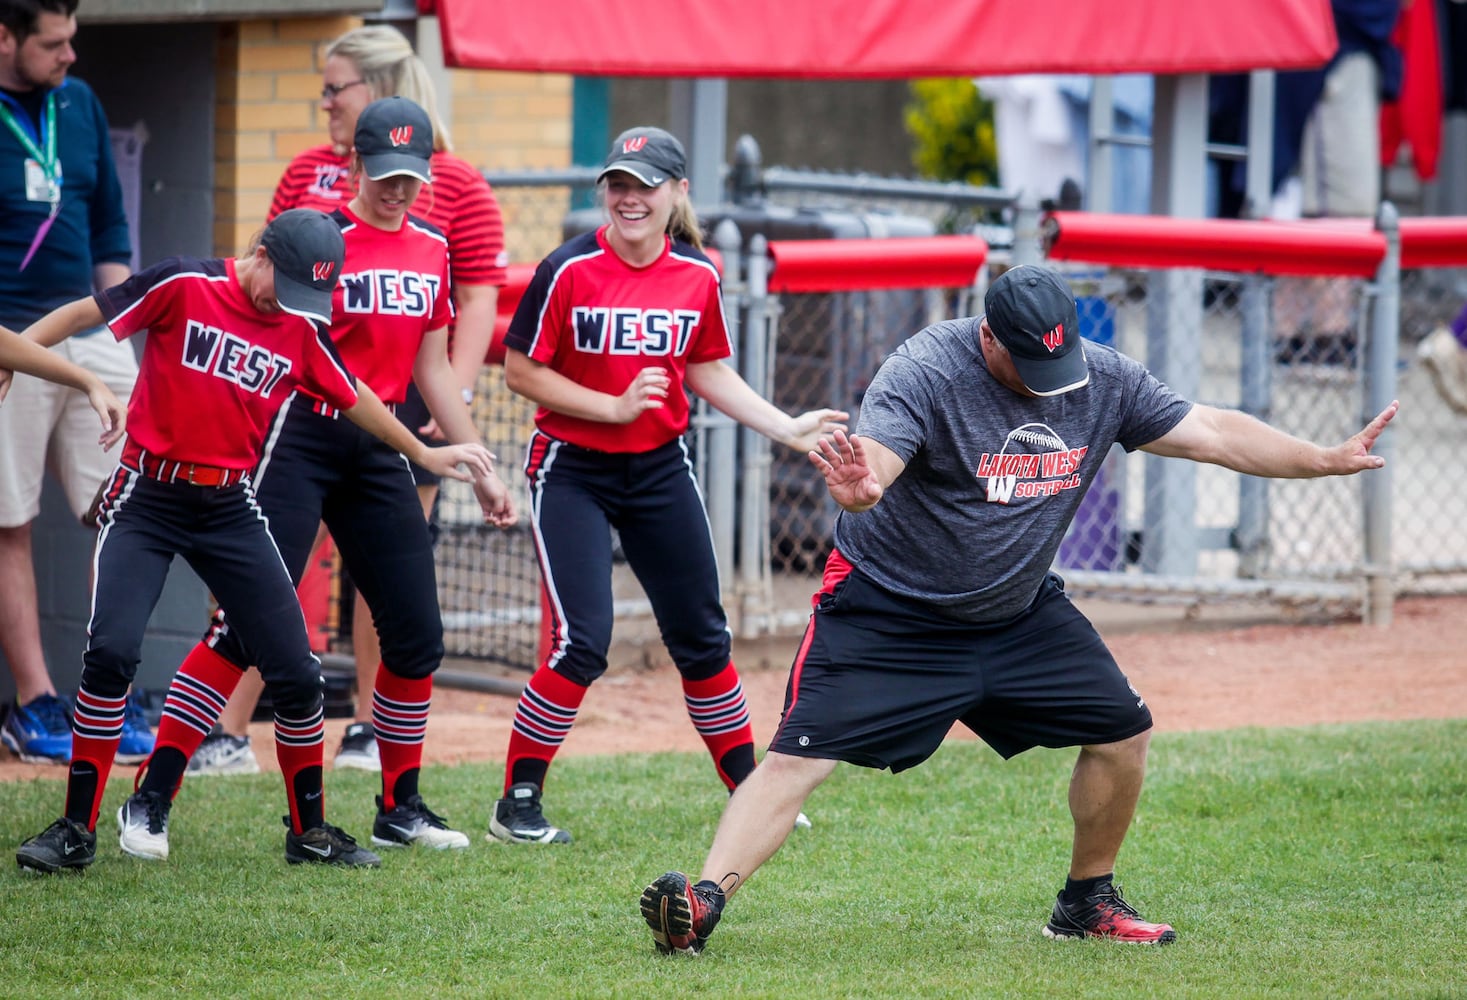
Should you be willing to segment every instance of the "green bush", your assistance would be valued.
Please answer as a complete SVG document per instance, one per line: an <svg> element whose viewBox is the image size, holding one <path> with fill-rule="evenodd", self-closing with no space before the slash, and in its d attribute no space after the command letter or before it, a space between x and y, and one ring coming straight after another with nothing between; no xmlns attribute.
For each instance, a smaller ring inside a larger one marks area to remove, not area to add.
<svg viewBox="0 0 1467 1000"><path fill-rule="evenodd" d="M913 164L923 176L938 180L960 181L979 186L991 186L997 183L997 158L992 103L981 96L973 82L966 78L939 78L913 81L910 85L911 99L905 111L906 127L914 142Z"/></svg>

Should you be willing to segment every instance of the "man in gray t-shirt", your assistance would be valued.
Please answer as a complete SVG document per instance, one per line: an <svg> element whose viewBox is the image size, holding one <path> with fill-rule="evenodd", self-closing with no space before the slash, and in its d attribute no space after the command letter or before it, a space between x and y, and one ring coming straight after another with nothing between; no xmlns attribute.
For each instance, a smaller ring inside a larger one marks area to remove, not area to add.
<svg viewBox="0 0 1467 1000"><path fill-rule="evenodd" d="M1345 443L1326 448L1289 436L1247 415L1184 401L1136 362L1108 348L1080 342L1075 303L1062 278L1040 267L1019 266L999 277L985 297L985 317L939 323L916 334L884 361L864 399L856 434L833 433L810 456L840 508L832 554L788 686L783 719L763 762L730 799L697 884L681 872L666 872L644 891L640 905L660 951L700 952L732 893L783 844L805 799L842 761L898 771L926 760L956 721L966 725L1006 759L1033 747L1080 747L1069 796L1074 832L1070 871L1043 931L1050 938L1100 937L1163 945L1177 936L1169 925L1144 921L1113 885L1114 865L1140 795L1152 722L1150 712L1050 567L1064 532L1112 444L1268 477L1301 478L1353 474L1385 464L1370 451L1397 410L1395 402Z"/></svg>

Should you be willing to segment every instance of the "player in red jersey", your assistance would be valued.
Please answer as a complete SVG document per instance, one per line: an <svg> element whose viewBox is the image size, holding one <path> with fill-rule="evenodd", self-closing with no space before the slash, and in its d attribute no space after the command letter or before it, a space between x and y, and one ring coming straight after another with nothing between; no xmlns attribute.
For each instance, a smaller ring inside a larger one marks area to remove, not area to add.
<svg viewBox="0 0 1467 1000"><path fill-rule="evenodd" d="M408 98L424 108L435 129L430 178L412 205L412 211L445 233L448 243L455 317L449 328L449 355L464 402L469 404L492 337L499 288L506 281L503 227L499 206L489 185L474 167L453 153L450 135L437 113L433 84L427 70L401 32L388 25L368 25L343 33L325 48L321 108L326 116L330 142L302 151L286 168L275 191L268 218L293 207L313 207L329 213L346 204L357 193L351 170L351 151L358 115L372 101L393 95ZM246 734L262 684L253 670L242 681L215 730L191 762L190 773L251 771L254 758ZM377 770L380 765L369 699L359 697L354 720L347 727L334 766ZM352 644L359 692L370 690L381 659L378 638L366 606L358 594L352 619ZM432 444L443 440L414 385L410 384L397 416ZM439 485L430 470L412 469L425 516L431 516Z"/></svg>
<svg viewBox="0 0 1467 1000"><path fill-rule="evenodd" d="M340 228L321 212L301 210L283 214L266 227L248 254L236 260L168 259L99 294L61 307L28 328L27 337L46 347L105 322L119 339L147 329L139 379L130 403L127 445L101 499L91 619L74 719L73 745L64 816L17 850L20 867L40 872L84 868L95 859L95 821L120 735L126 694L139 662L145 628L174 556L182 556L231 612L231 622L251 650L273 694L277 749L289 800L286 861L372 867L379 859L325 819L322 789L323 702L318 662L311 653L293 586L256 501L250 471L259 459L271 422L297 386L316 394L372 434L450 476L471 478L455 468L462 462L489 476L492 460L482 446L462 444L432 450L422 445L346 367L325 332L345 252Z"/></svg>
<svg viewBox="0 0 1467 1000"><path fill-rule="evenodd" d="M299 394L277 419L255 478L257 497L292 580L299 582L322 520L336 540L347 568L365 597L382 638L382 664L370 689L373 721L381 751L382 787L372 839L379 846L467 847L470 841L429 809L419 791L419 775L434 673L444 654L431 538L417 503L413 478L402 455L336 419L337 404L326 396ZM428 177L433 128L420 106L394 96L370 104L358 118L352 173L360 178L354 198L331 217L344 231L346 261L334 304L331 336L343 360L379 397L397 406L411 378L417 380L432 412L453 442L477 443L478 433L459 397L444 343L451 310L446 242L439 230L409 214L407 207ZM120 815L122 848L140 857L166 857L168 811L188 763L250 662L251 648L231 627L234 607L224 599L214 625L181 665L165 703L154 752L136 792ZM516 519L508 491L492 473L474 482L486 520L505 528Z"/></svg>
<svg viewBox="0 0 1467 1000"><path fill-rule="evenodd" d="M729 790L752 772L755 760L748 710L734 664L709 527L684 440L690 413L685 387L734 420L796 450L807 450L822 432L844 426L845 412L822 408L792 418L759 396L724 360L732 354L717 270L703 252L698 222L689 202L684 151L676 138L659 128L631 128L615 140L598 182L610 222L596 231L573 238L541 261L507 334L506 380L511 389L539 404L527 458L532 518L551 617L549 658L533 674L518 702L508 749L504 796L495 805L489 835L510 843L566 843L570 835L545 821L540 798L549 764L571 728L589 685L605 671L613 621L611 528L650 600L664 641L681 675L686 707Z"/></svg>
<svg viewBox="0 0 1467 1000"><path fill-rule="evenodd" d="M98 441L106 451L120 440L125 432L126 410L122 403L97 375L63 358L49 352L0 325L0 405L5 401L13 373L18 372L70 387L87 395L89 403L102 419L104 429Z"/></svg>

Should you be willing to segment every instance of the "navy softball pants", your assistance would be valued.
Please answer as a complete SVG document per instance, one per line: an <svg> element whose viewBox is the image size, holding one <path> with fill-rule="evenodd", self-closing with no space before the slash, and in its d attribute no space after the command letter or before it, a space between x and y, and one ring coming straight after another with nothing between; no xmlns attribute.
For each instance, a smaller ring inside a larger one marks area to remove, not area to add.
<svg viewBox="0 0 1467 1000"><path fill-rule="evenodd" d="M644 454L602 453L558 441L537 431L530 442L525 466L531 489L531 516L552 618L549 666L573 682L587 687L606 670L613 623L612 528L617 532L624 555L650 601L664 643L681 674L692 681L706 679L728 666L731 647L709 524L684 441L680 438Z"/></svg>
<svg viewBox="0 0 1467 1000"><path fill-rule="evenodd" d="M305 623L292 581L248 484L219 488L156 480L120 466L109 484L100 509L100 528L95 557L95 582L81 687L108 698L123 696L140 663L145 627L158 601L174 556L182 557L217 598L231 607L230 624L248 645L277 706L292 717L310 717L321 705L320 664L311 653Z"/></svg>

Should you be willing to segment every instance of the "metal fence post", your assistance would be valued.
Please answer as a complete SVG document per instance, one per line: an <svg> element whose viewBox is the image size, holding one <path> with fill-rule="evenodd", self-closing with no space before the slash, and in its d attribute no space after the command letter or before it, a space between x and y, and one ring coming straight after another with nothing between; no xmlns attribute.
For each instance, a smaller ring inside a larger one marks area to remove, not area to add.
<svg viewBox="0 0 1467 1000"><path fill-rule="evenodd" d="M741 474L739 485L739 550L740 636L753 639L766 629L773 595L770 562L770 484L771 442L756 431L743 427L740 432ZM746 263L748 307L744 330L741 371L749 385L766 398L770 395L771 357L776 334L774 317L777 306L768 291L769 263L766 238L760 233L751 237Z"/></svg>
<svg viewBox="0 0 1467 1000"><path fill-rule="evenodd" d="M1401 289L1400 282L1400 241L1398 212L1390 202L1382 202L1376 217L1376 227L1386 239L1386 252L1377 271L1366 356L1362 424L1384 409L1396 396ZM1366 622L1375 625L1390 625L1393 615L1394 589L1391 533L1394 437L1395 431L1388 427L1374 446L1374 453L1386 459L1386 467L1364 474L1362 488L1365 542Z"/></svg>
<svg viewBox="0 0 1467 1000"><path fill-rule="evenodd" d="M1269 320L1268 279L1258 274L1247 274L1241 280L1240 304L1241 324L1240 410L1266 422L1271 419L1271 328ZM1239 510L1235 541L1239 556L1239 575L1245 578L1258 578L1266 568L1269 545L1269 480L1263 477L1242 476L1239 485Z"/></svg>
<svg viewBox="0 0 1467 1000"><path fill-rule="evenodd" d="M1194 267L1150 272L1148 276L1147 321L1147 364L1158 377L1184 398L1198 400L1201 388L1202 272ZM1148 455L1144 458L1146 497L1141 557L1142 567L1149 573L1173 576L1191 576L1196 573L1200 540L1196 528L1196 464Z"/></svg>
<svg viewBox="0 0 1467 1000"><path fill-rule="evenodd" d="M733 593L735 559L734 550L736 507L736 422L700 401L699 412L704 447L698 449L710 527L718 569L721 592L727 597ZM713 241L723 260L722 288L725 314L731 343L738 344L745 290L742 279L741 236L737 227L730 219L723 219L714 230Z"/></svg>

